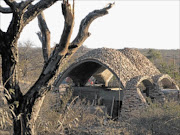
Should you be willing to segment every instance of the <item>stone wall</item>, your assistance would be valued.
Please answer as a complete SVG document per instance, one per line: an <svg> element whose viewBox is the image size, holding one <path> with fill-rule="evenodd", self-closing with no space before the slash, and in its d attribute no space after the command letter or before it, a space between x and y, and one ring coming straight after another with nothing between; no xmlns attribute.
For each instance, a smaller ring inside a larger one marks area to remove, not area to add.
<svg viewBox="0 0 180 135"><path fill-rule="evenodd" d="M142 54L137 50L133 49L126 48L121 50L120 50L131 62L132 63L133 63L140 72L142 76L151 76L160 74L160 72L153 64L153 63Z"/></svg>
<svg viewBox="0 0 180 135"><path fill-rule="evenodd" d="M136 116L137 114L138 112L139 114L139 110L147 106L146 100L144 98L141 93L138 93L140 92L136 89L127 89L129 90L125 90L123 91L124 95L122 103L121 116L122 119L127 119L131 117L132 116Z"/></svg>

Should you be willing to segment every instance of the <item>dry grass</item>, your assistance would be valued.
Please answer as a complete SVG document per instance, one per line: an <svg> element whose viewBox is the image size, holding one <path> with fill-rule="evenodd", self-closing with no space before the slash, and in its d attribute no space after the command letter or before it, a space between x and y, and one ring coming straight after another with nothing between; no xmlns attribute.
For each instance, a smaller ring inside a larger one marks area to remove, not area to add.
<svg viewBox="0 0 180 135"><path fill-rule="evenodd" d="M104 110L103 106L93 106L85 100L81 100L77 97L71 99L72 93L71 89L65 93L62 97L62 101L57 102L52 93L48 94L43 106L38 119L36 123L36 130L38 133L38 135L65 135L63 134L72 135L179 135L180 131L180 104L177 102L169 101L164 104L156 103L151 103L149 107L139 112L140 115L137 115L125 121L114 121L109 118L106 114ZM12 131L12 121L10 113L7 107L0 108L0 130L7 131ZM60 104L57 106L53 104Z"/></svg>
<svg viewBox="0 0 180 135"><path fill-rule="evenodd" d="M156 103L152 103L146 110L141 110L139 114L125 121L114 121L108 118L108 116L104 112L104 107L93 106L89 104L84 100L81 100L77 97L73 99L69 98L70 93L65 93L68 94L63 96L65 100L62 104L67 103L68 99L72 102L61 106L61 110L51 111L46 112L44 116L40 117L39 126L37 126L37 129L41 135L51 134L60 135L60 134L75 135L131 135L179 135L180 131L180 106L178 102L170 101L164 104ZM43 118L42 117L46 116L46 121L42 122Z"/></svg>
<svg viewBox="0 0 180 135"><path fill-rule="evenodd" d="M180 105L178 102L172 101L170 101L163 104L157 103L155 103L151 104L148 108L142 111L136 118L132 118L128 121L125 123L129 123L128 129L131 134L140 135L178 135L180 134Z"/></svg>
<svg viewBox="0 0 180 135"><path fill-rule="evenodd" d="M6 107L2 107L4 108L0 108L0 130L7 130L5 131L9 130L8 131L12 129L12 118L8 108Z"/></svg>

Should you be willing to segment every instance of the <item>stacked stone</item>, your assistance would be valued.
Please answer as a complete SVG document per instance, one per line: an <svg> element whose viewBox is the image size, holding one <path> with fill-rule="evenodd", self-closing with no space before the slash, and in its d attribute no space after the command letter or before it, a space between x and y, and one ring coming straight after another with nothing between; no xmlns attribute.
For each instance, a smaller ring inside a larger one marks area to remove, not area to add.
<svg viewBox="0 0 180 135"><path fill-rule="evenodd" d="M104 64L104 66L111 70L113 72L117 75L116 77L122 82L124 89L126 86L126 82L130 80L132 78L140 75L140 72L138 70L124 54L116 50L107 48L100 48L102 49L98 49L90 51L81 57L79 58L77 62L82 61L86 59L92 59L97 60ZM120 75L120 79L119 77Z"/></svg>
<svg viewBox="0 0 180 135"><path fill-rule="evenodd" d="M170 84L168 85L172 85L171 88L171 89L175 89L179 90L179 88L175 81L168 75L166 74L159 74L161 75L157 75L152 77L154 81L154 82L158 83L156 85L160 86L160 81L165 78L167 78L168 79Z"/></svg>
<svg viewBox="0 0 180 135"><path fill-rule="evenodd" d="M165 101L165 96L163 92L161 90L158 85L155 84L154 90L153 88L150 92L149 90L150 93L148 93L152 96L151 97L155 98L152 100L162 103Z"/></svg>
<svg viewBox="0 0 180 135"><path fill-rule="evenodd" d="M160 74L160 72L153 64L153 63L137 50L133 49L126 48L121 50L120 50L133 64L133 66L134 64L139 71L140 71L141 75L148 75L153 76L151 75L156 75Z"/></svg>
<svg viewBox="0 0 180 135"><path fill-rule="evenodd" d="M101 62L101 64L112 72L117 78L118 81L119 79L122 85L122 88L126 88L127 82L128 82L133 78L139 76L143 76L147 75L151 76L160 74L159 70L143 55L138 51L131 49L125 49L118 51L114 49L104 48L98 48L100 49L95 49L88 52L84 55L79 58L71 65L70 64L70 68L78 63L84 60L93 60Z"/></svg>
<svg viewBox="0 0 180 135"><path fill-rule="evenodd" d="M137 89L128 89L130 90L126 90L122 91L124 92L123 102L121 111L121 118L124 119L128 119L132 116L137 116L137 113L141 112L139 110L144 108L147 107L147 103L143 100L142 100L140 96L137 92Z"/></svg>

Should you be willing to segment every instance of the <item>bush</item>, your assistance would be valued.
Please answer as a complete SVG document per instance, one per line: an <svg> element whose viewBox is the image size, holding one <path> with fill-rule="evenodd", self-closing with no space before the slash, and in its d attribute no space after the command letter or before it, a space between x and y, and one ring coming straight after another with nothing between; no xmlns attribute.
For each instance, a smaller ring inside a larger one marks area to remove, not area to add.
<svg viewBox="0 0 180 135"><path fill-rule="evenodd" d="M179 135L180 131L180 106L178 102L171 101L163 104L157 103L150 104L150 106L146 109L139 113L141 114L135 118L133 118L127 122L132 126L128 126L129 130L130 133L136 135L146 135L144 134L153 135Z"/></svg>

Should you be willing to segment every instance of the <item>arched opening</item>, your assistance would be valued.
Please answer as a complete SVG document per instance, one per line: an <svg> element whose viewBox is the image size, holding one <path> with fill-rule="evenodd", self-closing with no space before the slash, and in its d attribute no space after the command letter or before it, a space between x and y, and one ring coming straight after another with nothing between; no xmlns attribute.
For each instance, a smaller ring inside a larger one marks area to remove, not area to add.
<svg viewBox="0 0 180 135"><path fill-rule="evenodd" d="M176 85L173 81L168 78L163 78L159 81L159 85L162 90L166 89L164 90L169 89L176 89L177 90L178 89Z"/></svg>
<svg viewBox="0 0 180 135"><path fill-rule="evenodd" d="M169 76L166 75L161 77L160 78L158 82L160 90L162 91L166 98L167 99L171 100L175 100L178 101L180 96L178 95L180 95L179 92L180 94L179 88L175 83Z"/></svg>
<svg viewBox="0 0 180 135"><path fill-rule="evenodd" d="M122 102L122 95L119 91L119 89L123 89L123 86L116 74L111 68L97 60L92 59L90 60L88 59L81 61L78 63L73 64L63 73L58 81L56 86L62 85L63 83L66 84L68 80L73 79L69 82L72 82L73 92L73 96L79 96L80 99L84 99L88 100L91 104L100 106L104 106L107 108L107 112L110 116L115 117L117 112L115 109L118 110L117 107L120 103L121 100ZM116 85L117 87L115 88L109 87L109 81L113 78L114 81L119 82L117 83L121 85Z"/></svg>
<svg viewBox="0 0 180 135"><path fill-rule="evenodd" d="M137 87L141 92L146 101L147 101L147 98L153 99L152 92L153 94L153 85L152 81L151 81L147 79L146 79L144 80L143 80L139 82Z"/></svg>
<svg viewBox="0 0 180 135"><path fill-rule="evenodd" d="M88 85L88 83L89 79L93 80L95 84L95 80L96 82L96 84L103 84L100 86L104 86L108 87L109 82L114 75L114 79L116 79L120 85L121 88L123 88L123 86L121 82L119 82L119 79L115 72L110 68L106 65L97 60L91 59L85 59L87 60L83 60L78 63L73 64L63 73L58 81L57 80L56 86L59 86L66 77L70 77L73 81L74 85L80 87L80 86L84 86ZM98 86L100 85L96 85L94 86Z"/></svg>

